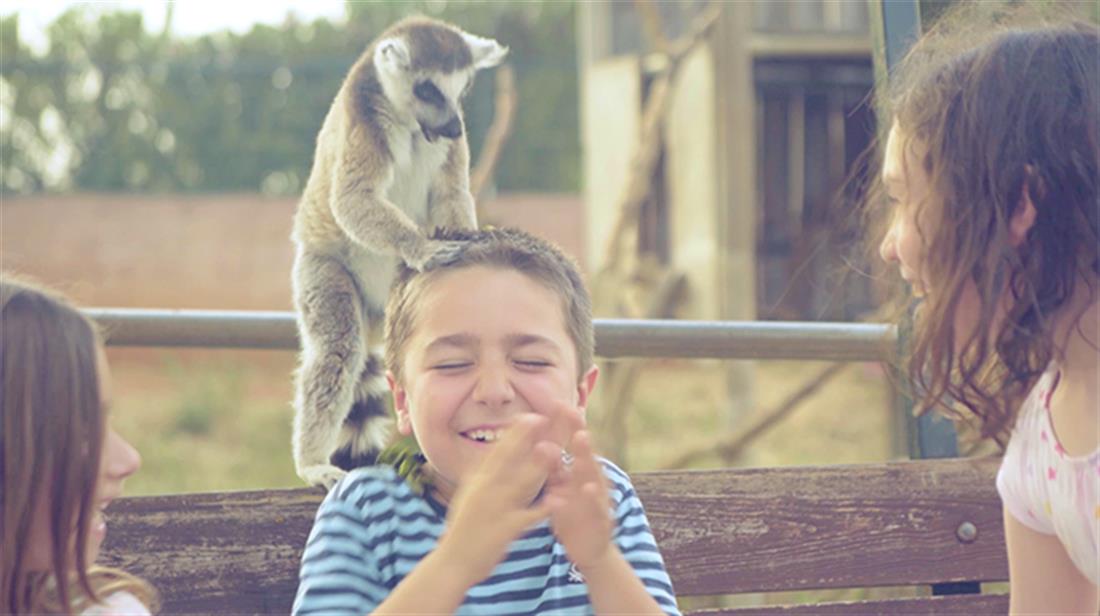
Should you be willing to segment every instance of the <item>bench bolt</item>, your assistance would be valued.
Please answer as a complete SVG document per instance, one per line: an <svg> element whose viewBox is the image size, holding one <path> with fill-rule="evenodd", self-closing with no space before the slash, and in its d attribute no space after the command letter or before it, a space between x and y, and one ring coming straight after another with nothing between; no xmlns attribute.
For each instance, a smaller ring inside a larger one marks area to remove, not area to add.
<svg viewBox="0 0 1100 616"><path fill-rule="evenodd" d="M966 521L959 525L956 531L956 535L958 540L963 543L971 543L975 541L977 537L978 531L976 527L973 523Z"/></svg>

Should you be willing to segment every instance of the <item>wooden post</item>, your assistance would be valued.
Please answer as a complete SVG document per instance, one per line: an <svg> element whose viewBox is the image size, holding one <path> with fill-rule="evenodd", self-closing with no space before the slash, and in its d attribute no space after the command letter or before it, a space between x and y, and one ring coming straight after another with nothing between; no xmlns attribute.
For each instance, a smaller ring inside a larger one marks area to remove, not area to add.
<svg viewBox="0 0 1100 616"><path fill-rule="evenodd" d="M752 320L756 318L756 232L758 208L756 182L756 92L753 74L752 28L754 4L747 2L726 2L714 37L718 139L718 206L715 213L715 223L718 261L715 281L718 318L732 320ZM726 373L729 423L736 426L753 407L754 362L728 362Z"/></svg>

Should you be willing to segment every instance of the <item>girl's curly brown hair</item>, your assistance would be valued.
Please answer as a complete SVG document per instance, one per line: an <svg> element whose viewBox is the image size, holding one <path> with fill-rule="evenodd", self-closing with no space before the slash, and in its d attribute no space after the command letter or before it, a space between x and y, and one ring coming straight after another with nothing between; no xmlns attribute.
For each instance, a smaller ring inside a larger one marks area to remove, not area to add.
<svg viewBox="0 0 1100 616"><path fill-rule="evenodd" d="M990 8L989 3L965 3L945 16L913 46L880 94L880 110L904 138L917 142L926 154L919 162L928 178L931 198L914 207L929 209L931 223L920 230L924 246L925 297L916 313L907 371L922 413L935 407L956 416L959 404L979 418L981 435L1003 443L1015 420L1015 408L1057 352L1051 320L1085 283L1094 299L1099 274L1098 121L1100 114L1100 33L1096 25L1062 15L1053 19L1020 9ZM956 332L954 318L964 288L971 283L977 288L982 326L971 332ZM1036 208L1036 221L1019 247L1010 244L1009 224L1025 192ZM883 214L881 180L876 177L867 195L869 210ZM1003 309L1003 328L987 327ZM885 216L879 216L879 227L885 231Z"/></svg>

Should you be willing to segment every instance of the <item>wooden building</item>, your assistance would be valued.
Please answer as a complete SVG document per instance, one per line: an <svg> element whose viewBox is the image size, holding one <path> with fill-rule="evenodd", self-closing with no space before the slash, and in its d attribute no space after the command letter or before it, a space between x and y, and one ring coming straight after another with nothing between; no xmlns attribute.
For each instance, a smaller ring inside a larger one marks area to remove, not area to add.
<svg viewBox="0 0 1100 616"><path fill-rule="evenodd" d="M876 128L867 98L873 83L868 5L863 0L757 0L720 3L721 13L709 37L685 58L675 79L652 196L642 207L635 245L651 260L687 276L687 299L675 316L692 319L753 320L758 319L851 320L870 306L869 282L845 256L854 242L851 214L833 203L859 153L867 146ZM579 4L578 20L586 247L591 270L604 262L642 127L642 113L650 86L663 61L651 53L654 34L671 41L688 33L711 3L689 0L651 3L605 2ZM730 420L734 425L753 408L753 363L730 362L727 381Z"/></svg>
<svg viewBox="0 0 1100 616"><path fill-rule="evenodd" d="M637 243L659 261L689 273L692 301L681 316L685 318L851 320L871 306L867 281L856 274L846 254L854 245L852 213L833 200L876 129L868 98L873 82L867 3L860 0L759 0L723 3L723 13L709 41L687 59L679 77L665 135L663 166L655 178L661 197L646 205ZM642 17L633 2L581 4L579 29L587 248L591 264L599 265L639 134L641 110L652 74ZM708 3L692 0L652 3L667 38L681 36Z"/></svg>

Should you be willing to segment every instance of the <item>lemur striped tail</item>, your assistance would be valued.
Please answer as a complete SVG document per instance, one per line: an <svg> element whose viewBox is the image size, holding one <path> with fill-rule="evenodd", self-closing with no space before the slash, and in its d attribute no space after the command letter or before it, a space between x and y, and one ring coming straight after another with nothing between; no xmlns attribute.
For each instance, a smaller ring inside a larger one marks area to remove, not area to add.
<svg viewBox="0 0 1100 616"><path fill-rule="evenodd" d="M392 435L393 417L389 407L390 391L384 376L381 349L372 348L356 389L355 398L341 429L339 445L330 458L331 464L348 471L359 467L373 465L382 449L388 445Z"/></svg>

